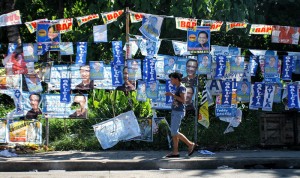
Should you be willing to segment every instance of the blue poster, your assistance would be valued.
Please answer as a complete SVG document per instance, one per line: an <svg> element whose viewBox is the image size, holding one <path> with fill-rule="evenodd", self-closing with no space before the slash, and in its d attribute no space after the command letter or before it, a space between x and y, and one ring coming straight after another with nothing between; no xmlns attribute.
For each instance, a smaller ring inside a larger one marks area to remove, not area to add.
<svg viewBox="0 0 300 178"><path fill-rule="evenodd" d="M198 26L194 29L188 29L187 32L187 50L191 52L192 53L209 53L210 51L210 27L206 26Z"/></svg>
<svg viewBox="0 0 300 178"><path fill-rule="evenodd" d="M59 51L59 44L61 37L59 32L57 28L56 30L55 24L50 22L41 22L37 24L37 29L36 34L37 38L38 50L39 55L41 52L42 51L46 50L47 51Z"/></svg>
<svg viewBox="0 0 300 178"><path fill-rule="evenodd" d="M153 99L157 99L158 97L158 85L156 81L154 81L150 83L147 83L147 87L146 92L148 98Z"/></svg>
<svg viewBox="0 0 300 178"><path fill-rule="evenodd" d="M37 48L37 44L35 43L23 43L23 50L24 58L25 62L36 62L38 61Z"/></svg>
<svg viewBox="0 0 300 178"><path fill-rule="evenodd" d="M26 74L24 75L28 90L31 93L41 93L43 90L40 79L37 75L38 74Z"/></svg>
<svg viewBox="0 0 300 178"><path fill-rule="evenodd" d="M104 78L104 62L102 61L91 61L89 62L90 68L90 79L93 80L103 80Z"/></svg>
<svg viewBox="0 0 300 178"><path fill-rule="evenodd" d="M86 64L87 48L87 42L77 42L77 48L76 59L75 64L78 64L76 65L82 66Z"/></svg>
<svg viewBox="0 0 300 178"><path fill-rule="evenodd" d="M178 57L176 61L176 67L175 71L177 72L181 72L180 73L184 75L182 76L187 76L186 69L186 65L188 58L184 57Z"/></svg>
<svg viewBox="0 0 300 178"><path fill-rule="evenodd" d="M298 85L296 83L292 83L287 85L288 97L287 95L288 99L288 108L291 109L299 109L299 105L298 100L299 100L298 96L299 92L298 89Z"/></svg>
<svg viewBox="0 0 300 178"><path fill-rule="evenodd" d="M209 74L211 71L212 58L210 54L199 54L198 57L198 74Z"/></svg>
<svg viewBox="0 0 300 178"><path fill-rule="evenodd" d="M158 41L160 35L160 31L162 23L164 18L162 17L148 14L144 14L143 20L143 24L142 25L139 29L140 31L144 36L152 41Z"/></svg>
<svg viewBox="0 0 300 178"><path fill-rule="evenodd" d="M128 76L129 80L135 80L142 79L141 68L141 60L139 59L129 59L127 60L128 72Z"/></svg>
<svg viewBox="0 0 300 178"><path fill-rule="evenodd" d="M226 81L222 81L222 95L221 104L225 106L231 106L232 94L232 81L228 80Z"/></svg>
<svg viewBox="0 0 300 178"><path fill-rule="evenodd" d="M171 109L171 103L165 103L168 102L166 98L169 97L165 95L167 88L166 90L167 85L162 83L158 83L158 97L157 99L153 99L151 103L152 104L152 108L157 109Z"/></svg>
<svg viewBox="0 0 300 178"><path fill-rule="evenodd" d="M139 80L138 83L137 96L137 100L139 101L143 101L144 103L147 99L146 90L146 82Z"/></svg>
<svg viewBox="0 0 300 178"><path fill-rule="evenodd" d="M120 65L114 65L113 61L112 63L111 61L111 65L112 81L112 85L115 86L113 87L122 86L123 82L123 72L122 72L124 67Z"/></svg>
<svg viewBox="0 0 300 178"><path fill-rule="evenodd" d="M293 67L294 62L292 61L294 61L293 56L283 56L283 62L282 75L281 79L282 77L282 80L287 80L287 81L291 80Z"/></svg>
<svg viewBox="0 0 300 178"><path fill-rule="evenodd" d="M148 58L147 61L148 62L147 67L147 83L151 83L156 82L156 72L155 67L156 59L152 58Z"/></svg>
<svg viewBox="0 0 300 178"><path fill-rule="evenodd" d="M278 56L265 56L264 71L264 81L267 82L275 82L279 81L279 76L280 78L278 71Z"/></svg>
<svg viewBox="0 0 300 178"><path fill-rule="evenodd" d="M155 68L156 72L156 78L159 79L166 79L166 76L168 79L168 76L165 75L164 66L165 66L164 57L166 55L157 55L156 60Z"/></svg>
<svg viewBox="0 0 300 178"><path fill-rule="evenodd" d="M8 47L7 55L12 54L14 52L18 45L17 43L10 43L9 42Z"/></svg>
<svg viewBox="0 0 300 178"><path fill-rule="evenodd" d="M230 60L230 73L244 73L244 57L242 56L232 56Z"/></svg>
<svg viewBox="0 0 300 178"><path fill-rule="evenodd" d="M259 56L257 56L251 55L250 58L250 72L251 76L256 76L257 69L259 64L259 58L258 60Z"/></svg>
<svg viewBox="0 0 300 178"><path fill-rule="evenodd" d="M226 56L224 56L220 55L216 57L216 70L215 79L220 79L225 75L226 65Z"/></svg>
<svg viewBox="0 0 300 178"><path fill-rule="evenodd" d="M282 84L280 83L274 83L275 88L273 102L276 103L281 103L282 101Z"/></svg>
<svg viewBox="0 0 300 178"><path fill-rule="evenodd" d="M250 99L251 83L247 81L239 81L241 82L237 82L237 95L238 101L243 102L241 103L249 102L250 100Z"/></svg>
<svg viewBox="0 0 300 178"><path fill-rule="evenodd" d="M113 60L114 65L124 65L123 51L122 48L122 41L112 41L113 58Z"/></svg>
<svg viewBox="0 0 300 178"><path fill-rule="evenodd" d="M60 54L63 55L73 55L74 53L73 47L73 43L71 42L62 42L59 44L60 50Z"/></svg>
<svg viewBox="0 0 300 178"><path fill-rule="evenodd" d="M260 82L256 82L253 86L253 95L251 99L252 102L250 102L250 106L248 107L255 109L262 108L263 106L264 95L265 89L265 83Z"/></svg>
<svg viewBox="0 0 300 178"><path fill-rule="evenodd" d="M174 94L175 94L176 89L176 85L175 87L171 82L171 80L166 80L166 92L170 92ZM173 102L173 97L171 96L166 96L166 104L172 104Z"/></svg>
<svg viewBox="0 0 300 178"><path fill-rule="evenodd" d="M117 88L113 86L112 81L112 74L111 65L104 64L103 71L104 75L103 73L104 79L102 80L94 80L94 88L100 89L104 89L113 90Z"/></svg>
<svg viewBox="0 0 300 178"><path fill-rule="evenodd" d="M68 78L62 78L60 84L61 84L60 87L60 102L63 103L69 103L71 98L70 99L71 84L71 80Z"/></svg>

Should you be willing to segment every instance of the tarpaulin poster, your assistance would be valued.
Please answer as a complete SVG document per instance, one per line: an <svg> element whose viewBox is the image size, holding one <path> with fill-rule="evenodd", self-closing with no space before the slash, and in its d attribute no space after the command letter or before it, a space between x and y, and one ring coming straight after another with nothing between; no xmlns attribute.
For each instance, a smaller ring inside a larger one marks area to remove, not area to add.
<svg viewBox="0 0 300 178"><path fill-rule="evenodd" d="M288 99L288 108L291 109L299 109L299 92L297 83L292 83L287 85L288 97L287 95Z"/></svg>
<svg viewBox="0 0 300 178"><path fill-rule="evenodd" d="M135 80L142 79L141 66L141 60L139 59L129 59L127 60L128 72L128 79L131 80Z"/></svg>
<svg viewBox="0 0 300 178"><path fill-rule="evenodd" d="M210 30L211 32L220 31L221 28L223 24L223 21L209 20L202 20L201 22L201 26L209 26L210 28Z"/></svg>
<svg viewBox="0 0 300 178"><path fill-rule="evenodd" d="M29 22L25 22L25 24L30 33L34 33L35 32L37 27L37 23L49 20L47 18L45 19L40 19Z"/></svg>
<svg viewBox="0 0 300 178"><path fill-rule="evenodd" d="M279 79L278 66L278 56L265 56L264 71L264 76L265 82L276 82L276 78Z"/></svg>
<svg viewBox="0 0 300 178"><path fill-rule="evenodd" d="M125 64L124 61L122 47L122 41L112 41L113 58L113 60L114 65L123 65Z"/></svg>
<svg viewBox="0 0 300 178"><path fill-rule="evenodd" d="M138 81L137 97L136 99L139 101L141 101L145 102L147 100L146 91L146 82L142 81Z"/></svg>
<svg viewBox="0 0 300 178"><path fill-rule="evenodd" d="M67 32L72 31L73 23L73 18L69 18L65 19L61 19L57 20L57 23L55 25L56 28L59 33L62 34Z"/></svg>
<svg viewBox="0 0 300 178"><path fill-rule="evenodd" d="M176 17L175 19L176 25L176 29L184 30L188 30L189 28L193 28L197 26L197 19L186 18Z"/></svg>
<svg viewBox="0 0 300 178"><path fill-rule="evenodd" d="M147 63L147 83L154 82L156 82L156 72L155 67L156 59L152 58L147 58L146 56L147 60L146 59Z"/></svg>
<svg viewBox="0 0 300 178"><path fill-rule="evenodd" d="M130 11L130 19L131 23L135 23L140 22L143 20L144 13L141 13Z"/></svg>
<svg viewBox="0 0 300 178"><path fill-rule="evenodd" d="M253 34L264 35L271 35L273 27L270 25L264 25L256 24L252 24L250 30L249 34Z"/></svg>
<svg viewBox="0 0 300 178"><path fill-rule="evenodd" d="M250 58L250 72L251 76L256 76L257 69L259 64L259 56L251 55Z"/></svg>
<svg viewBox="0 0 300 178"><path fill-rule="evenodd" d="M163 63L163 75L159 78L162 79L169 79L169 74L173 72L175 72L176 66L177 57L176 56L162 55L158 55L157 60L162 59Z"/></svg>
<svg viewBox="0 0 300 178"><path fill-rule="evenodd" d="M23 50L24 58L25 62L36 62L38 61L37 50L37 44L35 43L23 43Z"/></svg>
<svg viewBox="0 0 300 178"><path fill-rule="evenodd" d="M70 78L62 78L60 84L61 82L60 89L60 102L63 103L69 103L71 98L70 97L71 86L71 82Z"/></svg>
<svg viewBox="0 0 300 178"><path fill-rule="evenodd" d="M80 66L80 67L76 65L71 65L70 67L71 77L71 81L72 81L71 85L71 89L80 90L90 90L94 88L94 81L90 79L90 66L88 65Z"/></svg>
<svg viewBox="0 0 300 178"><path fill-rule="evenodd" d="M215 79L220 79L225 75L226 65L226 60L227 62L226 56L219 55L218 57L217 55L216 62L216 70Z"/></svg>
<svg viewBox="0 0 300 178"><path fill-rule="evenodd" d="M20 89L21 85L22 77L23 76L19 74L15 75L6 75L6 72L4 68L0 68L0 89Z"/></svg>
<svg viewBox="0 0 300 178"><path fill-rule="evenodd" d="M20 11L18 10L15 11L1 15L0 18L0 27L5 26L9 26L13 25L22 24L21 19Z"/></svg>
<svg viewBox="0 0 300 178"><path fill-rule="evenodd" d="M101 89L107 89L112 90L116 88L112 84L112 79L111 66L106 64L105 63L103 69L103 73L104 79L102 80L94 80L94 88Z"/></svg>
<svg viewBox="0 0 300 178"><path fill-rule="evenodd" d="M151 57L156 56L160 47L161 41L162 40L155 41L151 41L151 40L146 38L142 38L140 44L139 43L140 50L143 56L146 56Z"/></svg>
<svg viewBox="0 0 300 178"><path fill-rule="evenodd" d="M69 78L70 74L70 70L68 66L66 65L55 65L51 67L50 80L50 82L48 84L48 89L51 90L60 90L60 79L63 78Z"/></svg>
<svg viewBox="0 0 300 178"><path fill-rule="evenodd" d="M250 99L251 83L246 81L241 81L237 83L237 97L238 101L243 102L241 103L249 102L250 100Z"/></svg>
<svg viewBox="0 0 300 178"><path fill-rule="evenodd" d="M103 80L104 78L104 62L102 61L91 61L89 62L90 68L90 79L93 80Z"/></svg>
<svg viewBox="0 0 300 178"><path fill-rule="evenodd" d="M164 56L166 55L158 55L156 58L155 68L156 72L156 78L159 79L166 79L164 68L165 64L165 63L164 59L165 60Z"/></svg>
<svg viewBox="0 0 300 178"><path fill-rule="evenodd" d="M7 135L8 131L7 126L7 120L3 119L0 119L0 143L7 143L8 139Z"/></svg>
<svg viewBox="0 0 300 178"><path fill-rule="evenodd" d="M222 89L221 82L220 80L207 80L207 85L206 83L207 89L211 94L212 95L218 95L222 93Z"/></svg>
<svg viewBox="0 0 300 178"><path fill-rule="evenodd" d="M139 140L144 141L151 142L153 141L152 122L152 118L139 118L138 121L141 133L141 136L139 136L132 139L134 140Z"/></svg>
<svg viewBox="0 0 300 178"><path fill-rule="evenodd" d="M247 23L243 22L226 22L226 32L227 32L232 29L237 28L246 28L247 27Z"/></svg>
<svg viewBox="0 0 300 178"><path fill-rule="evenodd" d="M140 31L144 36L152 41L158 41L160 35L161 27L162 23L164 18L162 17L148 14L144 14L143 23L141 27L139 29Z"/></svg>
<svg viewBox="0 0 300 178"><path fill-rule="evenodd" d="M211 72L211 66L212 62L211 55L209 54L201 54L199 55L198 56L198 74L207 74Z"/></svg>
<svg viewBox="0 0 300 178"><path fill-rule="evenodd" d="M299 27L281 26L275 25L274 27L273 25L272 38L272 43L280 43L289 44L293 44L297 45L299 41L299 35L300 29Z"/></svg>
<svg viewBox="0 0 300 178"><path fill-rule="evenodd" d="M117 11L113 11L109 12L101 13L103 21L104 21L104 24L108 24L113 22L118 20L116 19L123 14L124 10L119 10Z"/></svg>
<svg viewBox="0 0 300 178"><path fill-rule="evenodd" d="M273 102L276 103L281 103L282 101L282 84L280 83L275 83L274 86L275 87Z"/></svg>
<svg viewBox="0 0 300 178"><path fill-rule="evenodd" d="M42 142L42 124L38 121L16 121L10 120L9 123L9 142L24 143L28 143L41 144Z"/></svg>
<svg viewBox="0 0 300 178"><path fill-rule="evenodd" d="M197 27L193 29L189 29L187 32L187 50L191 52L192 53L209 53L210 51L210 27L204 26L197 26Z"/></svg>
<svg viewBox="0 0 300 178"><path fill-rule="evenodd" d="M176 65L175 69L176 67L175 71L180 72L182 74L184 75L182 76L187 76L186 67L186 65L188 58L184 57L178 57L176 61L176 62L175 66Z"/></svg>
<svg viewBox="0 0 300 178"><path fill-rule="evenodd" d="M113 61L112 63L111 61L111 66L112 80L112 84L114 87L121 86L122 86L123 82L124 84L123 77L124 79L123 75L123 71L124 67L119 65L114 65Z"/></svg>
<svg viewBox="0 0 300 178"><path fill-rule="evenodd" d="M93 26L93 30L94 42L96 43L101 42L105 42L109 41L107 39L107 25L100 25L96 26Z"/></svg>
<svg viewBox="0 0 300 178"><path fill-rule="evenodd" d="M88 105L87 103L88 99L87 95L78 94L76 95L73 94L69 97L71 97L71 102L67 103L61 103L60 100L60 94L44 94L43 97L43 113L44 117L49 118L71 118L86 119L88 115Z"/></svg>
<svg viewBox="0 0 300 178"><path fill-rule="evenodd" d="M76 17L76 18L78 25L79 26L80 26L90 21L95 19L99 19L99 15L97 14L90 14L92 15L88 15L80 17Z"/></svg>

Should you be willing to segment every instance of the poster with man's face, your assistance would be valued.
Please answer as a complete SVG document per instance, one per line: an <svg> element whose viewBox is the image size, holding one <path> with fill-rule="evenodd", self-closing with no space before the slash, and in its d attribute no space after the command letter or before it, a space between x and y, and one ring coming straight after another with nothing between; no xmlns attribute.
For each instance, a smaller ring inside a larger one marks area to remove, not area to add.
<svg viewBox="0 0 300 178"><path fill-rule="evenodd" d="M192 53L209 53L210 51L210 27L206 26L198 26L194 29L189 29L187 32L187 50L191 52Z"/></svg>
<svg viewBox="0 0 300 178"><path fill-rule="evenodd" d="M198 74L207 74L211 73L211 66L212 62L211 55L209 54L201 54L199 55L198 56Z"/></svg>

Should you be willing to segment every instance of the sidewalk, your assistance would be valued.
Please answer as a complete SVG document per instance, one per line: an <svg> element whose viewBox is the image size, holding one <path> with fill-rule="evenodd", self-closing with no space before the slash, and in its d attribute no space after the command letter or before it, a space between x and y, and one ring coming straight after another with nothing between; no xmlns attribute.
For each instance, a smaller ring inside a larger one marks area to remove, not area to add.
<svg viewBox="0 0 300 178"><path fill-rule="evenodd" d="M171 169L200 170L198 169L214 169L221 168L226 169L230 168L237 169L263 168L266 169L270 168L277 169L300 169L300 151L287 151L259 150L242 150L217 152L213 155L205 155L195 152L191 157L185 156L186 152L182 151L180 158L163 158L169 151L109 151L93 152L69 151L60 151L40 153L30 154L24 154L9 158L5 157L0 157L0 172L7 172L30 171L36 170L39 171L59 170L74 171L89 171L112 170L148 170Z"/></svg>

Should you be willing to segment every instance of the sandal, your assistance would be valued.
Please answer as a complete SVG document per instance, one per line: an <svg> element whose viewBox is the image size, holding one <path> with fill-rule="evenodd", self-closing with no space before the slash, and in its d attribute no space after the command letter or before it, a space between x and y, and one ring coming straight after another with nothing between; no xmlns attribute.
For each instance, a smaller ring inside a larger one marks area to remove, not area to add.
<svg viewBox="0 0 300 178"><path fill-rule="evenodd" d="M173 154L168 154L170 155L166 155L165 158L179 158L180 156L180 154L175 155Z"/></svg>
<svg viewBox="0 0 300 178"><path fill-rule="evenodd" d="M188 154L188 156L191 156L196 150L196 149L198 146L195 142L192 149Z"/></svg>

